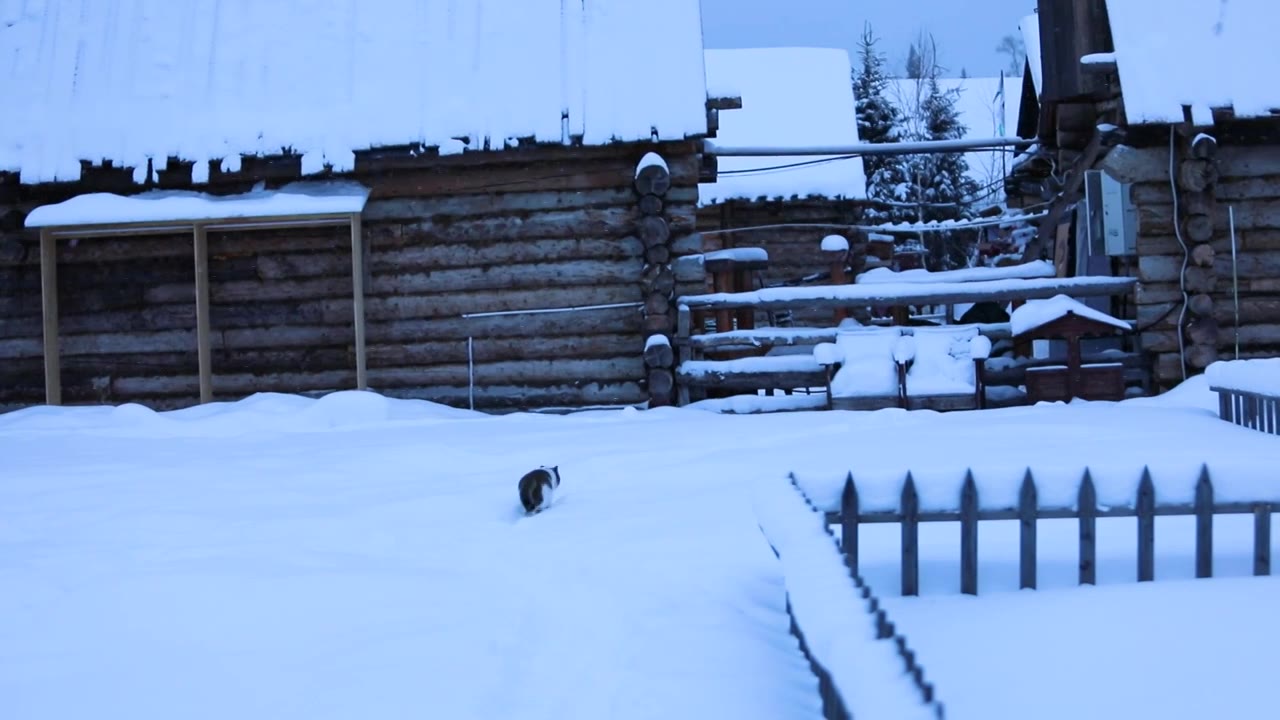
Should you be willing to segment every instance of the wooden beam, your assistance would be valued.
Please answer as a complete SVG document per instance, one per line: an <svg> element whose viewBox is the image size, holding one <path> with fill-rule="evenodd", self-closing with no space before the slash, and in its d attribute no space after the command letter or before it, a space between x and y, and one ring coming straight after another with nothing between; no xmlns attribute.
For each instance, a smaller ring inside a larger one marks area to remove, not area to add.
<svg viewBox="0 0 1280 720"><path fill-rule="evenodd" d="M356 361L357 389L367 390L367 371L364 282L364 254L362 238L362 226L361 215L357 213L350 216L352 260L353 314Z"/></svg>
<svg viewBox="0 0 1280 720"><path fill-rule="evenodd" d="M346 225L349 219L349 214L327 214L306 214L237 218L221 218L205 220L183 220L91 224L41 227L41 231L48 231L56 238L86 238L98 236L134 236L148 234L176 234L190 232L194 224L203 224L208 231L257 230Z"/></svg>
<svg viewBox="0 0 1280 720"><path fill-rule="evenodd" d="M1022 256L1022 262L1039 259L1043 253L1047 242L1052 238L1056 241L1058 227L1067 209L1081 198L1085 171L1093 168L1107 147L1108 133L1095 130L1082 154L1068 171L1062 192L1054 201L1045 217L1041 219L1036 237L1028 242Z"/></svg>
<svg viewBox="0 0 1280 720"><path fill-rule="evenodd" d="M43 347L46 395L46 403L50 405L62 405L58 327L57 268L56 240L48 230L42 229L40 233L40 251L43 331Z"/></svg>
<svg viewBox="0 0 1280 720"><path fill-rule="evenodd" d="M195 292L200 402L205 404L213 400L212 381L209 286L207 233L204 225L196 224L193 229L193 248L195 275Z"/></svg>

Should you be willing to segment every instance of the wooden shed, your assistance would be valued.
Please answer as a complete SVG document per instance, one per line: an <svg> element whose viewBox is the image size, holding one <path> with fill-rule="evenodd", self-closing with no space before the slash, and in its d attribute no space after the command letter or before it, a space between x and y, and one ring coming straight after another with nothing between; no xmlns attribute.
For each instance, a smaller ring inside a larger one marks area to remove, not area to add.
<svg viewBox="0 0 1280 720"><path fill-rule="evenodd" d="M50 0L37 11L0 19L0 93L7 111L0 129L0 410L43 402L98 403L140 402L160 410L266 391L316 393L366 386L384 394L494 410L633 404L651 400L643 351L650 334L670 334L675 328L673 260L701 250L695 231L700 145L709 125L698 0L601 0L580 4L388 0L370 3L215 3L173 0L162 9ZM301 183L360 188L364 202L338 213L221 215L163 211L163 222L102 211L177 194L208 201L295 192ZM57 221L27 222L43 206ZM637 75L633 59L643 54L650 69ZM662 53L652 56L652 38L662 38Z"/></svg>
<svg viewBox="0 0 1280 720"><path fill-rule="evenodd" d="M1009 193L1028 205L1050 202L1050 211L1028 253L1054 258L1064 273L1135 275L1139 281L1126 316L1135 318L1141 348L1149 358L1157 385L1166 389L1221 359L1280 356L1280 117L1280 95L1269 73L1280 64L1280 53L1267 33L1275 12L1268 0L1237 0L1228 5L1200 0L1172 0L1161 5L1159 22L1153 21L1150 3L1139 0L1040 0L1036 19L1040 72L1036 73L1037 150L1020 158L1008 182Z"/></svg>

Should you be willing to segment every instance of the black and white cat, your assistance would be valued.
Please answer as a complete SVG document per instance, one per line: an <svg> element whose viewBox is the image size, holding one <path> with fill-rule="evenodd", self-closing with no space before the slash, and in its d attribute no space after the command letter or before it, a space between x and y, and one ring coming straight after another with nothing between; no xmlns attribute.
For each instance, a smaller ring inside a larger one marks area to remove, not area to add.
<svg viewBox="0 0 1280 720"><path fill-rule="evenodd" d="M535 514L550 506L554 489L560 484L560 478L557 466L548 467L543 466L525 474L520 480L518 484L520 499L526 514Z"/></svg>

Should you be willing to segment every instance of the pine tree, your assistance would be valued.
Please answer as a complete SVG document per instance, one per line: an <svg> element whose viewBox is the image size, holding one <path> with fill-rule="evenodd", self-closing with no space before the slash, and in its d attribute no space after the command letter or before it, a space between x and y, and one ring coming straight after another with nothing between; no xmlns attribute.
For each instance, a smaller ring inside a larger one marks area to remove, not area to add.
<svg viewBox="0 0 1280 720"><path fill-rule="evenodd" d="M968 175L969 167L963 153L934 154L928 159L927 185L921 188L921 195L925 202L938 204L924 209L925 220L956 220L972 217L971 204L979 189L976 182ZM960 90L956 88L943 91L936 75L929 80L928 93L922 104L922 122L929 140L939 141L963 138L967 129L960 120L956 105ZM964 266L971 255L970 247L977 240L974 231L954 231L950 233L939 234L935 242L929 243L930 258L938 267L949 268Z"/></svg>
<svg viewBox="0 0 1280 720"><path fill-rule="evenodd" d="M890 80L885 69L885 57L874 48L877 41L868 24L859 43L860 66L853 74L853 87L856 104L859 140L869 144L900 141L901 110L887 97ZM892 156L868 156L863 158L868 196L873 199L890 200L896 198L895 187L903 181L900 158ZM872 211L872 219L888 219L888 214Z"/></svg>

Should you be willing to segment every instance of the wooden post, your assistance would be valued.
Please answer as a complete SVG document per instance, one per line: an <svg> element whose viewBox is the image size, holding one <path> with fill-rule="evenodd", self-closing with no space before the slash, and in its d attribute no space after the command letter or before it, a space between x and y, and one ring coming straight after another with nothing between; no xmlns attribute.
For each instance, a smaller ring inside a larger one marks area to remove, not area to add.
<svg viewBox="0 0 1280 720"><path fill-rule="evenodd" d="M1138 577L1139 582L1154 580L1154 524L1155 498L1154 489L1149 469L1144 468L1137 498L1138 549L1137 547Z"/></svg>
<svg viewBox="0 0 1280 720"><path fill-rule="evenodd" d="M58 319L57 278L57 263L56 240L50 228L42 228L40 232L40 249L44 362L45 378L46 403L50 405L62 405Z"/></svg>
<svg viewBox="0 0 1280 720"><path fill-rule="evenodd" d="M858 519L859 505L857 492L852 473L848 473L841 501L841 547L846 559L846 563L853 574L857 576L859 569L858 560L859 556L858 539Z"/></svg>
<svg viewBox="0 0 1280 720"><path fill-rule="evenodd" d="M1195 554L1196 578L1212 578L1212 556L1213 538L1212 534L1213 518L1213 490L1207 465L1204 465L1195 489L1196 545Z"/></svg>
<svg viewBox="0 0 1280 720"><path fill-rule="evenodd" d="M361 214L356 213L351 215L351 227L354 337L355 345L357 390L368 390L367 372L365 322L364 267Z"/></svg>
<svg viewBox="0 0 1280 720"><path fill-rule="evenodd" d="M1079 540L1079 584L1096 585L1096 517L1097 511L1096 492L1090 471L1086 468L1078 496Z"/></svg>
<svg viewBox="0 0 1280 720"><path fill-rule="evenodd" d="M975 482L971 470L966 472L966 476L962 489L960 501L961 536L960 540L961 556L961 594L978 595L978 496Z"/></svg>
<svg viewBox="0 0 1280 720"><path fill-rule="evenodd" d="M213 396L212 382L211 325L207 237L206 228L197 222L193 227L193 248L195 275L195 293L200 404L212 402Z"/></svg>
<svg viewBox="0 0 1280 720"><path fill-rule="evenodd" d="M1036 549L1037 493L1030 468L1025 474L1019 495L1020 547L1020 589L1035 589L1037 584L1036 573Z"/></svg>
<svg viewBox="0 0 1280 720"><path fill-rule="evenodd" d="M1253 575L1258 576L1267 576L1271 574L1270 546L1271 542L1270 519L1272 509L1269 504L1260 504L1254 507L1254 566Z"/></svg>
<svg viewBox="0 0 1280 720"><path fill-rule="evenodd" d="M901 509L903 518L901 525L901 548L902 552L901 583L903 596L915 596L919 594L918 562L919 558L918 535L918 515L919 509L918 496L912 475L908 472L901 497Z"/></svg>

